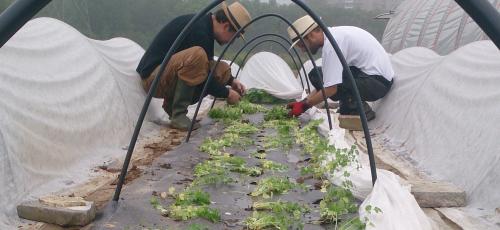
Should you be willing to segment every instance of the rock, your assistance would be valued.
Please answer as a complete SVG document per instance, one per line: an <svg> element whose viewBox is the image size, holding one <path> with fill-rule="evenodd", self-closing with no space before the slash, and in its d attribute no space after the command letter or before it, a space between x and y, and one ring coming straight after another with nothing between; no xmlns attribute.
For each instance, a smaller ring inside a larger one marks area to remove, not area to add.
<svg viewBox="0 0 500 230"><path fill-rule="evenodd" d="M48 197L44 197L39 199L40 204L45 205L52 207L68 207L81 206L85 206L86 204L84 199L80 197L65 197L55 196L52 196Z"/></svg>
<svg viewBox="0 0 500 230"><path fill-rule="evenodd" d="M96 209L94 202L83 201L83 206L80 199L71 200L45 199L42 204L40 201L31 201L25 202L17 206L18 217L30 220L54 224L66 227L67 226L84 226L89 224L95 219ZM77 206L67 206L77 204ZM61 205L65 207L60 207Z"/></svg>
<svg viewBox="0 0 500 230"><path fill-rule="evenodd" d="M444 182L440 182L432 181L434 182L422 181L410 181L412 186L411 191L420 207L430 208L451 207L462 207L466 205L466 196L465 191L462 190L450 183Z"/></svg>
<svg viewBox="0 0 500 230"><path fill-rule="evenodd" d="M339 119L339 127L342 128L349 130L357 131L361 131L363 130L360 118L360 116L356 115L340 115L338 119Z"/></svg>

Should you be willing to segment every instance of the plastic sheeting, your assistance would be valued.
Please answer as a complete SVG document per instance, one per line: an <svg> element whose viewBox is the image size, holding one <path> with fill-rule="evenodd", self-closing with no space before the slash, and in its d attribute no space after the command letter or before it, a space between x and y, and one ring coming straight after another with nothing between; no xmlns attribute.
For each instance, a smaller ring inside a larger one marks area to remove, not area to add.
<svg viewBox="0 0 500 230"><path fill-rule="evenodd" d="M32 196L44 194L80 183L89 176L90 169L113 157L123 157L126 152L121 148L128 144L136 121L145 99L145 93L140 84L140 79L135 69L144 51L139 45L122 37L106 41L98 41L87 38L71 27L57 20L48 18L40 18L28 22L0 51L0 209L0 229L14 228L17 218L15 207L19 202ZM162 122L165 117L160 100L154 100L149 110L147 119ZM144 125L153 125L147 121Z"/></svg>
<svg viewBox="0 0 500 230"><path fill-rule="evenodd" d="M375 104L373 108L377 113L377 118L369 124L376 134L403 156L410 158L422 169L428 172L435 178L452 182L466 191L470 207L486 209L491 213L495 208L500 207L500 145L498 124L500 124L500 92L497 88L500 84L500 52L491 41L479 41L467 45L446 56L440 56L427 48L409 48L394 54L391 59L397 76L393 88L385 98Z"/></svg>
<svg viewBox="0 0 500 230"><path fill-rule="evenodd" d="M395 13L388 23L382 39L382 44L388 52L394 53L405 48L418 46L425 47L433 50L439 54L444 55L449 53L466 44L476 41L489 39L487 36L467 14L452 0L414 0L410 1L404 1L395 11ZM500 0L489 0L496 8L500 10Z"/></svg>
<svg viewBox="0 0 500 230"><path fill-rule="evenodd" d="M284 60L275 54L267 52L261 52L252 56L245 65L241 74L240 81L249 89L253 88L262 89L274 96L283 99L297 99L301 97L303 90L301 84L295 77L292 70Z"/></svg>

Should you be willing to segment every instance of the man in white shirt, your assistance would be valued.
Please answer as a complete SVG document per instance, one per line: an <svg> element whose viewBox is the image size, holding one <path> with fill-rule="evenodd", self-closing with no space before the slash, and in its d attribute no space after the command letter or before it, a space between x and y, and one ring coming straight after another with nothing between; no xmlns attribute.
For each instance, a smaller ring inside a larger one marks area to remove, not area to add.
<svg viewBox="0 0 500 230"><path fill-rule="evenodd" d="M323 101L323 97L318 83L322 81L318 78L323 77L323 85L327 97L340 102L339 113L345 115L357 115L358 113L355 101L351 82L332 46L323 31L314 21L309 15L296 20L293 24L304 39L303 43L292 28L288 28L289 35L293 42L292 47L296 45L304 52L306 51L306 45L314 55L322 47L322 67L319 71L321 75L317 75L316 69L310 72L309 77L316 89L305 99L299 102L294 102L287 105L290 109L289 115L294 116L299 116L309 108ZM365 101L375 101L385 96L391 88L393 80L394 72L388 56L381 44L368 32L360 28L349 26L342 26L338 27L330 27L329 30L335 39L345 58L352 72L358 88L368 120L374 119L375 114Z"/></svg>

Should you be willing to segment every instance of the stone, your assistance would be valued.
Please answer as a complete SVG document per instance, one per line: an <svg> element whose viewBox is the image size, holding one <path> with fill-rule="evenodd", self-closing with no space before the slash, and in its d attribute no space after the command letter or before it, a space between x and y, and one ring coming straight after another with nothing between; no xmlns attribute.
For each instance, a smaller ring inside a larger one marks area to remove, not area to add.
<svg viewBox="0 0 500 230"><path fill-rule="evenodd" d="M431 181L410 181L411 186L411 192L414 196L418 204L423 208L431 208L454 207L462 207L466 206L466 195L465 191L457 187L450 183L445 182Z"/></svg>
<svg viewBox="0 0 500 230"><path fill-rule="evenodd" d="M82 206L79 199L68 201L61 199L44 199L43 203L40 201L27 201L17 206L17 213L20 218L57 225L65 227L72 226L84 226L89 224L95 219L96 213L96 209L94 202L84 201ZM67 206L75 204L79 206Z"/></svg>
<svg viewBox="0 0 500 230"><path fill-rule="evenodd" d="M49 206L54 207L66 207L81 206L85 206L86 204L84 199L80 197L68 197L54 196L51 196L47 197L43 197L39 199L40 204Z"/></svg>
<svg viewBox="0 0 500 230"><path fill-rule="evenodd" d="M357 131L361 131L363 130L360 118L360 116L356 115L339 115L339 127L342 128L349 130Z"/></svg>

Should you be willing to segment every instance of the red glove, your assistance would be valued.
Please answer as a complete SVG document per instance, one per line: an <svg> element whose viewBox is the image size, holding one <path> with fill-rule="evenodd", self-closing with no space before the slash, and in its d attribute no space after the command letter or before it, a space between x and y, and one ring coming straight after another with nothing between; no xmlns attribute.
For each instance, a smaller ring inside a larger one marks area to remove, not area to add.
<svg viewBox="0 0 500 230"><path fill-rule="evenodd" d="M288 114L291 117L297 117L299 116L311 107L307 102L305 98L304 100L303 100L299 102L293 102L288 104L287 107L290 110Z"/></svg>

